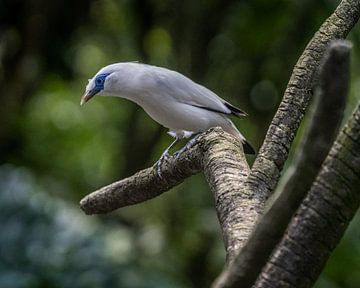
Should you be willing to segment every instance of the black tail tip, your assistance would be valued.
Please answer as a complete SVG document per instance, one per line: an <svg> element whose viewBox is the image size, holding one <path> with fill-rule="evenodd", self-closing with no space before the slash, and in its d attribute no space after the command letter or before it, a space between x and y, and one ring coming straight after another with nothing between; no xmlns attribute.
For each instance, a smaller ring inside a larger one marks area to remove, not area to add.
<svg viewBox="0 0 360 288"><path fill-rule="evenodd" d="M253 155L257 154L256 153L253 147L245 140L244 142L243 140L243 149L245 154Z"/></svg>

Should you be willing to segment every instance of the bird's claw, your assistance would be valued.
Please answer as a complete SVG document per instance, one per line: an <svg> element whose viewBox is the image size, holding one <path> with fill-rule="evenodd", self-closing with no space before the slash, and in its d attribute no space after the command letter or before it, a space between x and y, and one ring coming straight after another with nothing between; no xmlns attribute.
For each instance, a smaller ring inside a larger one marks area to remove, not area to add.
<svg viewBox="0 0 360 288"><path fill-rule="evenodd" d="M175 159L179 159L179 158L181 155L183 153L189 149L189 147L185 146L183 148L177 151L173 154L173 156Z"/></svg>
<svg viewBox="0 0 360 288"><path fill-rule="evenodd" d="M180 156L182 152L181 150L183 149L180 150L175 152L174 151L173 157L176 159L178 159Z"/></svg>
<svg viewBox="0 0 360 288"><path fill-rule="evenodd" d="M184 147L174 153L173 156L175 159L179 159L182 154L186 151L190 149L190 147L184 146Z"/></svg>
<svg viewBox="0 0 360 288"><path fill-rule="evenodd" d="M176 142L177 144L178 139L176 139L175 142L172 143L165 151L160 158L155 164L155 168L157 173L160 178L162 178L162 174L161 169L165 161L167 161L172 157L169 153L169 151ZM198 134L188 141L188 142L183 148L173 154L173 158L178 159L179 159L180 155L191 148L192 147L193 147L197 140L200 135L201 134Z"/></svg>
<svg viewBox="0 0 360 288"><path fill-rule="evenodd" d="M183 154L186 151L193 147L200 135L201 134L199 134L195 135L192 139L191 138L188 142L183 148L177 151L173 154L175 159L178 159L182 153Z"/></svg>
<svg viewBox="0 0 360 288"><path fill-rule="evenodd" d="M162 178L162 176L161 169L165 161L169 161L167 160L171 157L168 152L165 152L155 164L156 171L159 177Z"/></svg>

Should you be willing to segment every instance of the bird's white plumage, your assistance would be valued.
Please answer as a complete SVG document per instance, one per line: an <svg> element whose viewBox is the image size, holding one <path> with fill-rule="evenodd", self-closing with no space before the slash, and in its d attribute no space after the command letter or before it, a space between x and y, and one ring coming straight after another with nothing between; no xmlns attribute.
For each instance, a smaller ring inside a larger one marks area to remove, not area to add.
<svg viewBox="0 0 360 288"><path fill-rule="evenodd" d="M103 88L97 95L110 96L116 96L128 99L138 104L156 121L170 130L171 134L181 138L189 137L193 133L203 132L212 127L219 126L243 142L245 139L227 117L232 111L229 106L238 109L227 102L205 87L194 82L185 76L177 72L164 68L138 63L128 62L113 64L102 68L89 82L86 88L86 94L95 87L95 81L97 76L103 74L108 74L105 80Z"/></svg>

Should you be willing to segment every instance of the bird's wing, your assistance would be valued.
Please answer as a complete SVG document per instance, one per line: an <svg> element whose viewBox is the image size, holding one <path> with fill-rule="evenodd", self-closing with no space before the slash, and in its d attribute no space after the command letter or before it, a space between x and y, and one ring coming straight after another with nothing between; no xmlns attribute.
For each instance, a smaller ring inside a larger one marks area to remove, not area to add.
<svg viewBox="0 0 360 288"><path fill-rule="evenodd" d="M172 73L161 74L157 75L157 85L162 86L162 89L166 89L167 94L172 96L176 101L201 108L211 111L224 114L231 115L231 114L239 117L248 115L245 112L229 103L218 96L213 92L205 87L194 82L188 78L181 74L171 70Z"/></svg>
<svg viewBox="0 0 360 288"><path fill-rule="evenodd" d="M193 83L199 87L196 88L197 92L192 99L193 103L188 103L201 108L220 113L227 114L231 114L239 117L248 115L244 111L231 104L218 96L213 92L205 87L195 83Z"/></svg>

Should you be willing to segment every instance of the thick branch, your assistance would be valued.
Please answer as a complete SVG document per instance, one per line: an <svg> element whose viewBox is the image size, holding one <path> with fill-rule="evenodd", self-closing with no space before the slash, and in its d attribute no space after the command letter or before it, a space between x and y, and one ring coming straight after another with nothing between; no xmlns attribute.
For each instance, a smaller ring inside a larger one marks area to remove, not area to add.
<svg viewBox="0 0 360 288"><path fill-rule="evenodd" d="M245 194L240 193L242 184L250 172L240 142L219 128L212 128L200 136L194 146L180 155L178 159L171 158L162 168L162 178L158 177L154 167L143 170L130 177L104 187L90 194L80 201L80 205L86 214L106 213L122 207L139 203L155 197L179 184L188 177L203 170L214 195L216 208L222 230L226 251L230 260L236 250L244 243L258 215L253 209L254 201Z"/></svg>
<svg viewBox="0 0 360 288"><path fill-rule="evenodd" d="M224 147L228 147L228 135L217 130L203 134L196 145L177 160L170 160L164 169L162 180L157 176L152 168L141 171L133 176L103 188L84 198L81 202L82 209L87 213L105 213L124 206L138 203L154 197L166 191L191 175L199 172L202 167L215 170L205 172L215 196L215 201L220 222L222 226L226 247L230 260L233 255L247 237L258 216L263 210L265 201L277 183L280 172L288 155L289 149L310 97L309 92L312 87L312 79L327 44L333 39L345 37L359 18L360 0L343 0L335 12L324 24L309 44L295 67L283 100L267 134L266 139L255 162L251 174L243 187L242 182L248 173L242 170L236 174L231 168L221 168L222 157L215 157L207 164L210 157L207 152L205 143L211 142L211 133L218 133L224 140ZM211 178L220 166L222 173L217 174L227 188L222 190L220 180ZM245 169L244 156L240 151L237 161L242 163L235 169ZM234 155L222 156L231 159ZM245 210L245 218L241 215ZM237 205L230 205L235 201ZM232 192L222 192L227 190L228 189ZM248 215L250 219L245 219Z"/></svg>
<svg viewBox="0 0 360 288"><path fill-rule="evenodd" d="M265 267L254 287L278 287L279 282L284 287L311 287L319 275L332 251L337 245L360 204L360 195L359 191L360 183L360 104L333 146L323 165L321 170L308 195L298 210L297 214L291 222L287 232Z"/></svg>
<svg viewBox="0 0 360 288"><path fill-rule="evenodd" d="M338 127L342 119L348 88L350 57L350 44L340 40L331 44L325 60L320 79L320 90L313 115L307 129L307 133L292 169L293 173L288 180L278 198L258 223L253 233L231 267L223 274L223 278L219 280L219 287L233 287L240 286L245 288L253 285L275 246L280 240L291 218L301 203L316 177L319 170L332 145L338 131Z"/></svg>
<svg viewBox="0 0 360 288"><path fill-rule="evenodd" d="M343 0L332 15L325 21L319 30L313 37L302 54L294 68L282 101L276 114L272 121L263 144L255 161L248 179L246 188L256 193L261 193L265 199L268 197L275 187L280 176L280 173L288 156L289 150L310 99L312 89L315 76L323 54L330 41L337 39L345 38L356 23L360 15L360 0Z"/></svg>
<svg viewBox="0 0 360 288"><path fill-rule="evenodd" d="M248 177L245 183L242 187L241 194L247 195L248 199L252 199L253 207L256 215L261 215L264 209L266 200L270 195L278 182L282 168L288 156L289 150L305 111L310 98L311 91L313 87L313 80L325 49L332 40L344 38L350 31L358 20L360 13L360 0L343 0L332 15L327 19L311 40L296 64L279 108L271 124L266 136L264 143L261 148Z"/></svg>
<svg viewBox="0 0 360 288"><path fill-rule="evenodd" d="M222 137L218 137L208 140L203 147L203 162L204 172L210 187L214 195L216 209L222 230L227 256L227 260L231 261L240 247L244 244L258 216L256 212L253 208L254 203L254 199L250 199L245 195L241 193L241 188L250 170L245 158L243 150L239 146L239 141L223 133ZM223 137L229 138L225 147Z"/></svg>
<svg viewBox="0 0 360 288"><path fill-rule="evenodd" d="M218 130L212 132L209 130L200 137L193 147L181 154L178 159L172 158L162 166L162 178L159 177L154 166L143 170L129 177L111 184L89 194L80 201L80 208L87 214L92 214L107 213L119 208L140 203L158 196L179 184L187 178L201 171L202 147L203 143L207 141L209 135L218 133Z"/></svg>

